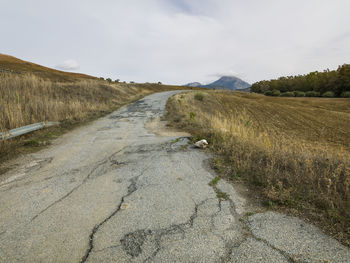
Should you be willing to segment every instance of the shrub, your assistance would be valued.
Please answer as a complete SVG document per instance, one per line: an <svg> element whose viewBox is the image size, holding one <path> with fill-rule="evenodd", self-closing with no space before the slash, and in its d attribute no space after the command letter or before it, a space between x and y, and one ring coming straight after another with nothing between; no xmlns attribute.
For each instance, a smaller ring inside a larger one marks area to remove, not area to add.
<svg viewBox="0 0 350 263"><path fill-rule="evenodd" d="M194 99L195 99L199 101L203 101L204 97L205 96L201 93L196 93L194 97Z"/></svg>
<svg viewBox="0 0 350 263"><path fill-rule="evenodd" d="M315 91L309 91L305 93L306 97L320 97L320 93Z"/></svg>
<svg viewBox="0 0 350 263"><path fill-rule="evenodd" d="M280 95L283 97L294 97L295 96L293 92L285 92Z"/></svg>
<svg viewBox="0 0 350 263"><path fill-rule="evenodd" d="M295 98L296 97L305 97L305 92L299 91L294 91Z"/></svg>
<svg viewBox="0 0 350 263"><path fill-rule="evenodd" d="M272 96L280 96L281 94L281 92L279 90L275 89L272 91Z"/></svg>
<svg viewBox="0 0 350 263"><path fill-rule="evenodd" d="M272 92L273 91L269 90L265 92L264 95L268 96L272 96Z"/></svg>
<svg viewBox="0 0 350 263"><path fill-rule="evenodd" d="M107 78L106 81L108 81L110 84L112 81L112 79L111 78Z"/></svg>
<svg viewBox="0 0 350 263"><path fill-rule="evenodd" d="M331 98L335 96L334 92L330 91L328 91L324 93L323 92L322 97L328 98Z"/></svg>
<svg viewBox="0 0 350 263"><path fill-rule="evenodd" d="M350 91L345 91L347 92L343 92L341 95L341 97L346 98L350 98Z"/></svg>

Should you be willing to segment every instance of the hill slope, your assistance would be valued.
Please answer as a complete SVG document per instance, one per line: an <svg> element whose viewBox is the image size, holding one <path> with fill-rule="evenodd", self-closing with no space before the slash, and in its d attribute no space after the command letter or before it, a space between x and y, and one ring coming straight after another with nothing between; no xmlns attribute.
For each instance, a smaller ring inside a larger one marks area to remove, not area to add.
<svg viewBox="0 0 350 263"><path fill-rule="evenodd" d="M249 89L251 85L248 83L234 76L224 76L219 79L211 83L206 85L202 85L201 83L197 82L190 83L183 86L194 87L199 87L213 89L220 89L239 90L245 90Z"/></svg>
<svg viewBox="0 0 350 263"><path fill-rule="evenodd" d="M33 63L21 60L15 57L3 54L0 53L0 72L6 73L25 74L33 74L37 76L45 79L49 79L55 81L61 81L65 82L70 81L75 81L83 79L96 79L96 77L78 73L74 73L61 71L46 67Z"/></svg>

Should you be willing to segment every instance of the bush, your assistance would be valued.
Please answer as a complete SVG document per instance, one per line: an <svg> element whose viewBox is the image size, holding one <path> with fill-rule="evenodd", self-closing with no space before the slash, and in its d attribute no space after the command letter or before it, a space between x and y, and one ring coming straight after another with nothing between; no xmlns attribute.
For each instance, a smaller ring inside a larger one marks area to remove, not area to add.
<svg viewBox="0 0 350 263"><path fill-rule="evenodd" d="M320 97L320 93L315 91L309 91L305 93L306 97Z"/></svg>
<svg viewBox="0 0 350 263"><path fill-rule="evenodd" d="M265 92L264 95L268 96L272 96L272 91L269 90Z"/></svg>
<svg viewBox="0 0 350 263"><path fill-rule="evenodd" d="M305 97L305 92L299 91L294 91L295 98L296 97Z"/></svg>
<svg viewBox="0 0 350 263"><path fill-rule="evenodd" d="M281 94L281 92L279 90L275 89L272 91L272 96L280 96Z"/></svg>
<svg viewBox="0 0 350 263"><path fill-rule="evenodd" d="M106 81L108 81L110 84L112 81L112 79L111 78L107 78Z"/></svg>
<svg viewBox="0 0 350 263"><path fill-rule="evenodd" d="M285 92L280 95L283 97L294 97L295 96L293 92Z"/></svg>
<svg viewBox="0 0 350 263"><path fill-rule="evenodd" d="M347 92L343 92L341 95L341 97L346 98L350 98L350 91L345 91Z"/></svg>
<svg viewBox="0 0 350 263"><path fill-rule="evenodd" d="M205 96L201 93L196 93L194 97L194 99L195 99L199 101L203 101L204 97Z"/></svg>
<svg viewBox="0 0 350 263"><path fill-rule="evenodd" d="M331 98L335 96L334 92L330 91L328 91L324 93L323 92L322 97L328 98Z"/></svg>

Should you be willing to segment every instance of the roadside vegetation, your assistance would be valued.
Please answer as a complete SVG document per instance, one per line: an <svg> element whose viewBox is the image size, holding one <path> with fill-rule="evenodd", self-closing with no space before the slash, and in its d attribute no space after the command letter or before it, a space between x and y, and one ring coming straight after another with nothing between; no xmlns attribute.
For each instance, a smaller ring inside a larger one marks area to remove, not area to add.
<svg viewBox="0 0 350 263"><path fill-rule="evenodd" d="M44 79L31 74L18 74L0 73L0 131L7 130L37 122L48 121L77 121L82 120L92 113L99 112L108 112L140 97L153 92L173 89L177 89L178 87L165 86L156 84L136 84L112 83L104 80L84 79L74 82L54 82L50 80Z"/></svg>
<svg viewBox="0 0 350 263"><path fill-rule="evenodd" d="M58 127L54 127L5 141L0 141L0 174L7 170L1 165L22 153L35 151L48 144L50 140L56 138L61 134L77 126L112 112L122 106L151 93L169 90L183 89L183 87L163 85L159 83L133 84L122 83L118 80L114 81L110 79L96 78L88 75L59 71L44 67L9 56L0 54L0 132L39 122L50 121L57 121L62 124Z"/></svg>
<svg viewBox="0 0 350 263"><path fill-rule="evenodd" d="M11 159L19 154L39 150L40 146L47 145L50 140L78 125L90 121L107 114L117 109L122 106L151 93L169 90L182 89L182 87L153 84L130 84L114 82L97 79L81 79L74 82L62 82L45 79L32 74L24 74L0 73L0 131L2 132L22 126L39 122L50 121L57 121L61 123L60 127L56 127L40 131L18 138L11 139L0 143L0 175L1 173L1 163ZM56 136L45 136L52 133Z"/></svg>
<svg viewBox="0 0 350 263"><path fill-rule="evenodd" d="M171 126L183 129L191 133L198 139L207 139L211 150L217 153L218 158L215 164L224 176L233 180L241 180L260 192L263 200L270 207L281 209L286 209L293 213L311 219L320 226L345 244L350 245L350 99L300 98L277 98L254 94L224 91L209 91L207 92L191 92L173 96L167 103L167 117Z"/></svg>
<svg viewBox="0 0 350 263"><path fill-rule="evenodd" d="M315 71L305 75L292 76L286 77L281 77L278 79L261 81L254 83L251 87L251 91L257 93L262 93L268 96L298 97L323 97L328 98L337 97L350 98L350 64L343 64L345 65L339 66L337 70L327 70L320 72Z"/></svg>

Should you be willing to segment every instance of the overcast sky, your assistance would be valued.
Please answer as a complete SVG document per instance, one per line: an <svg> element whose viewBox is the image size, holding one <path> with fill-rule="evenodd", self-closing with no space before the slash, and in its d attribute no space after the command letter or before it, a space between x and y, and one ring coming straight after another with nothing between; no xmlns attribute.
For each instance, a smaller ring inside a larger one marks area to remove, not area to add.
<svg viewBox="0 0 350 263"><path fill-rule="evenodd" d="M223 75L235 75L251 83L259 80L274 78L284 75L301 74L316 70L335 69L339 65L350 62L350 0L109 0L29 0L0 0L0 52L46 66L128 81L145 82L161 81L165 83L182 84L195 81L206 83L214 80Z"/></svg>

